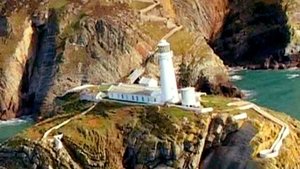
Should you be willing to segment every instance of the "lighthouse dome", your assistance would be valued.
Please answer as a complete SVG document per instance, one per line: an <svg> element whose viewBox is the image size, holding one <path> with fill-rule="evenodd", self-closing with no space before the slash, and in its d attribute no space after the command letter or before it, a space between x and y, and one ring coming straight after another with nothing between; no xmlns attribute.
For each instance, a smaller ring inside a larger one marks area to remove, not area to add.
<svg viewBox="0 0 300 169"><path fill-rule="evenodd" d="M160 40L160 41L157 46L158 48L159 53L161 53L170 52L171 48L170 50L170 43L169 43L164 39Z"/></svg>

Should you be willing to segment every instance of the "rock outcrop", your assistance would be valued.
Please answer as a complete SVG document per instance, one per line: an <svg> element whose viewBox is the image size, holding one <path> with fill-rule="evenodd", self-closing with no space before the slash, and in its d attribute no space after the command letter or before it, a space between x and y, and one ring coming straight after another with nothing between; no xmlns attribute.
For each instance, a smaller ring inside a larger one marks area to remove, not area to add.
<svg viewBox="0 0 300 169"><path fill-rule="evenodd" d="M30 59L35 57L35 48L33 44L36 42L36 38L35 31L31 24L30 20L27 18L22 18L26 20L23 24L17 27L13 28L13 32L8 36L12 36L7 39L4 38L2 41L1 48L1 70L0 75L1 73L0 85L1 89L0 96L0 119L6 119L15 117L19 114L21 102L22 94L21 92L24 69L27 66ZM13 16L8 20L14 20L18 16ZM12 25L16 26L17 23ZM18 45L14 45L15 42Z"/></svg>
<svg viewBox="0 0 300 169"><path fill-rule="evenodd" d="M252 138L255 136L256 132L254 127L249 123L245 123L238 132L232 134L227 137L225 141L223 141L222 145L215 147L215 149L210 149L207 156L203 160L201 168L218 169L227 169L232 168L236 169L253 168L258 168L258 166L252 158L251 159L252 150L249 144Z"/></svg>
<svg viewBox="0 0 300 169"><path fill-rule="evenodd" d="M271 69L279 69L278 63L287 65L280 68L293 66L297 65L299 60L297 58L299 51L296 46L299 46L297 33L298 31L299 18L295 17L297 14L297 9L298 3L293 1L268 1L260 0L262 1L241 0L243 1L233 2L233 1L229 3L229 13L222 30L216 40L211 41L215 52L230 65L241 65L252 68Z"/></svg>

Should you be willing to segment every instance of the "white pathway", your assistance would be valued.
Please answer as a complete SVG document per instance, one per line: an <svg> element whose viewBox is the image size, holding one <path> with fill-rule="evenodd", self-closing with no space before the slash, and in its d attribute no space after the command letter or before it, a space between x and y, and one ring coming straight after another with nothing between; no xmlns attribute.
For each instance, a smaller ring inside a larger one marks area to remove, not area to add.
<svg viewBox="0 0 300 169"><path fill-rule="evenodd" d="M41 140L44 141L46 140L48 136L51 132L60 128L67 124L73 120L85 115L93 109L94 109L97 104L98 103L94 103L90 108L83 112L77 115L76 115L69 119L47 130L44 134Z"/></svg>
<svg viewBox="0 0 300 169"><path fill-rule="evenodd" d="M60 96L62 97L70 93L78 92L83 90L86 89L96 87L100 87L98 85L86 84L81 86L80 86L72 88L73 89L68 90L63 94Z"/></svg>
<svg viewBox="0 0 300 169"><path fill-rule="evenodd" d="M269 113L265 111L258 106L252 103L247 102L243 101L239 101L237 102L229 103L228 106L238 106L238 109L241 110L245 110L252 109L264 117L270 120L275 123L276 123L282 127L276 139L272 145L269 149L266 149L259 152L259 156L262 158L273 158L278 156L284 139L289 135L290 131L288 125L279 119L273 116Z"/></svg>

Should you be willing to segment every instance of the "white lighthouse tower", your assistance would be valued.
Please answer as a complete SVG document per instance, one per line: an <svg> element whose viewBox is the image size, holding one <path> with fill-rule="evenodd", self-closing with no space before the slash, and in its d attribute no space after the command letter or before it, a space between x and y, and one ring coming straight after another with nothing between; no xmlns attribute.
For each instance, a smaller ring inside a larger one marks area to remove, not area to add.
<svg viewBox="0 0 300 169"><path fill-rule="evenodd" d="M174 68L173 65L172 56L173 58L173 53L170 48L170 44L165 40L161 40L158 45L158 52L160 68L161 98L161 102L164 103L168 102L169 103L176 103L180 101L177 86Z"/></svg>

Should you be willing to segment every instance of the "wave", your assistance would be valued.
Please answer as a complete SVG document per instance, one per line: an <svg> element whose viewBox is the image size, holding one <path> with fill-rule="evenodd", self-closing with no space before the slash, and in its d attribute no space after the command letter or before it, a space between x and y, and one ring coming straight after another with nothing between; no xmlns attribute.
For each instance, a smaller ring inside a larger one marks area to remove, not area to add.
<svg viewBox="0 0 300 169"><path fill-rule="evenodd" d="M254 97L256 94L257 93L251 90L241 90L244 95L245 95L246 99L250 99Z"/></svg>
<svg viewBox="0 0 300 169"><path fill-rule="evenodd" d="M287 70L294 71L295 70L299 70L299 68L297 67L290 67L292 68L288 68Z"/></svg>
<svg viewBox="0 0 300 169"><path fill-rule="evenodd" d="M12 126L21 124L33 122L33 118L30 116L23 116L25 117L17 118L5 121L0 121L0 127L3 126Z"/></svg>
<svg viewBox="0 0 300 169"><path fill-rule="evenodd" d="M228 70L229 74L233 74L247 69L244 68L242 67L229 67Z"/></svg>
<svg viewBox="0 0 300 169"><path fill-rule="evenodd" d="M233 75L231 76L230 77L231 81L237 81L242 80L242 76L238 75Z"/></svg>
<svg viewBox="0 0 300 169"><path fill-rule="evenodd" d="M296 78L300 76L299 74L288 74L286 75L288 79L292 79Z"/></svg>

